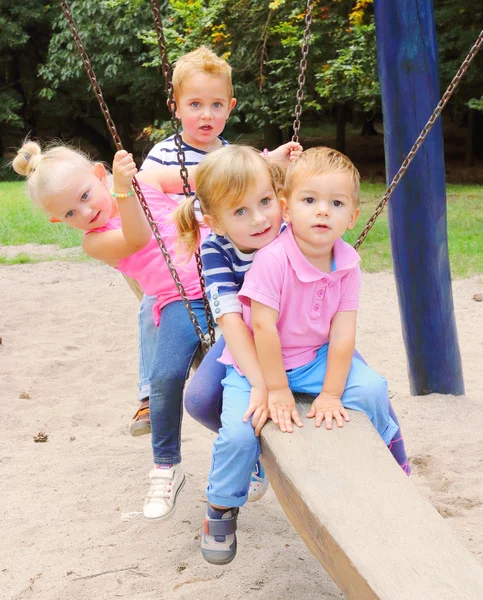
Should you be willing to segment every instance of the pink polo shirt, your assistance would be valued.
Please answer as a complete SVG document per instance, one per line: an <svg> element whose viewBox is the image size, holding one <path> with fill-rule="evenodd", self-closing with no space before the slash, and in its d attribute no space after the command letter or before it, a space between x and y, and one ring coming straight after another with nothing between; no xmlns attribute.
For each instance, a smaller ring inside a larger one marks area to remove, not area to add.
<svg viewBox="0 0 483 600"><path fill-rule="evenodd" d="M120 272L137 280L145 294L152 296L156 296L157 300L153 307L153 315L156 325L159 325L160 313L163 307L172 302L181 299L157 242L153 236L145 248L126 258L120 260L117 267ZM194 257L186 264L176 264L176 252L177 230L176 225L170 221L170 214L178 207L178 203L160 191L143 182L138 181L146 201L157 224L161 236L174 264L189 300L200 299L202 296L196 263ZM121 220L118 216L109 220L105 226L84 233L99 232L121 228ZM210 232L208 228L201 228L201 243Z"/></svg>
<svg viewBox="0 0 483 600"><path fill-rule="evenodd" d="M337 240L332 251L336 269L330 273L323 273L310 263L300 250L293 236L292 228L288 226L285 231L270 244L257 252L252 267L247 273L239 295L242 305L244 321L250 326L251 322L250 300L254 300L272 308L279 312L277 326L281 342L284 366L286 370L296 368L309 363L315 358L316 351L328 341L331 322L336 313L340 311L353 311L358 309L361 274L359 264L361 259L355 249L341 239ZM226 351L221 360L226 364L234 364L233 357Z"/></svg>

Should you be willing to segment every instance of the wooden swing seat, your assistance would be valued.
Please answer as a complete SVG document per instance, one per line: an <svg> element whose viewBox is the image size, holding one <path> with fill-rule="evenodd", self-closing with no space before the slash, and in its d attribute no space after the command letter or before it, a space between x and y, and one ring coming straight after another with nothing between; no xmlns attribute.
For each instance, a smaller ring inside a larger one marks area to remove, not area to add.
<svg viewBox="0 0 483 600"><path fill-rule="evenodd" d="M410 480L396 462L365 414L350 410L351 422L340 429L326 430L324 426L317 430L312 420L304 420L305 426L291 434L284 434L270 421L262 430L262 461L276 495L286 514L307 546L348 599L363 600L483 600L483 567L458 541L448 525L432 505L420 495ZM312 400L311 396L297 395L297 406L302 418L307 414Z"/></svg>

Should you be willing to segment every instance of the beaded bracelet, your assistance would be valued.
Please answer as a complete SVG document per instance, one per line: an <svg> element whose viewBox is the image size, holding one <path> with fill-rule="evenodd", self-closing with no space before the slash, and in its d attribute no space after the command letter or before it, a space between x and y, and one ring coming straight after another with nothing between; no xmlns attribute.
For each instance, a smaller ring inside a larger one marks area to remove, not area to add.
<svg viewBox="0 0 483 600"><path fill-rule="evenodd" d="M133 189L126 193L116 193L113 188L110 191L110 195L115 198L118 199L123 199L134 195L134 193Z"/></svg>

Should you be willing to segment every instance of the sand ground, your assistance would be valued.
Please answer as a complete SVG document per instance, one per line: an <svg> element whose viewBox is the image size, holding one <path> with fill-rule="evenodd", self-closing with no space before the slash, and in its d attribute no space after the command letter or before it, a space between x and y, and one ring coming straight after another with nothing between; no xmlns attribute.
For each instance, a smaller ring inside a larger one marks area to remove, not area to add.
<svg viewBox="0 0 483 600"><path fill-rule="evenodd" d="M183 426L183 452L187 483L179 499L177 511L170 520L156 526L146 524L140 516L151 458L149 438L130 438L127 427L135 409L137 360L136 300L120 276L107 266L92 262L57 262L0 267L0 376L3 413L0 442L1 491L0 596L5 599L80 600L125 598L133 600L186 599L234 600L251 597L258 600L331 599L343 597L306 548L286 518L271 489L261 502L247 506L239 523L239 554L234 562L223 570L205 563L199 554L199 533L205 508L204 489L213 436L186 415ZM413 482L447 520L459 538L479 560L483 561L483 305L472 298L483 291L483 276L454 282L454 299L467 393L465 397L410 397L393 275L364 275L357 346L369 363L389 380L392 401L399 416L413 468ZM42 430L48 435L47 443L35 443L33 438Z"/></svg>

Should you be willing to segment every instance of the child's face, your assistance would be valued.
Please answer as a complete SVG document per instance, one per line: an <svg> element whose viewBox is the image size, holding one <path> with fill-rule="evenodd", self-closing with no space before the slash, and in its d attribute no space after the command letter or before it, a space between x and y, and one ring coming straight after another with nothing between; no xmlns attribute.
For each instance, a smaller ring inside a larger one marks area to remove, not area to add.
<svg viewBox="0 0 483 600"><path fill-rule="evenodd" d="M53 217L77 229L88 230L104 226L112 216L113 208L113 202L106 184L106 173L102 164L95 164L91 172L69 171L68 176L68 185L54 194L50 194L48 199L43 205L45 210Z"/></svg>
<svg viewBox="0 0 483 600"><path fill-rule="evenodd" d="M356 205L354 186L351 176L348 172L338 172L302 178L288 199L281 199L284 220L291 223L294 235L302 251L315 251L333 248L335 241L343 235L347 229L352 229L361 211Z"/></svg>
<svg viewBox="0 0 483 600"><path fill-rule="evenodd" d="M188 145L207 152L217 149L221 145L218 137L222 132L232 109L236 104L236 100L230 97L225 77L209 75L202 73L196 73L183 82L181 90L177 97L177 117L181 120L183 129L183 139Z"/></svg>
<svg viewBox="0 0 483 600"><path fill-rule="evenodd" d="M259 249L267 245L275 239L279 232L282 220L280 206L269 175L266 173L261 176L255 186L247 192L235 207L220 208L215 218L206 214L205 219L208 226L219 235L228 236L239 250L243 252L251 252Z"/></svg>

